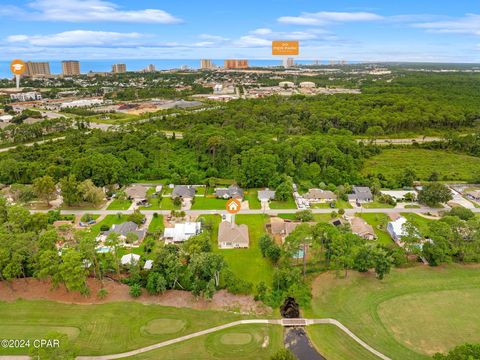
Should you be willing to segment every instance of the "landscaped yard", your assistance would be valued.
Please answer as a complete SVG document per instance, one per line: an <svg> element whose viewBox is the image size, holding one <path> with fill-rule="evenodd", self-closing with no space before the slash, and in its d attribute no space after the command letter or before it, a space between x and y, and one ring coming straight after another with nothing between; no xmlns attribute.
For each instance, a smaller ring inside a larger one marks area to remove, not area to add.
<svg viewBox="0 0 480 360"><path fill-rule="evenodd" d="M420 232L423 237L428 237L429 235L429 227L432 221L437 221L435 220L431 220L417 214L411 213L402 213L401 215L403 216L414 225L415 225Z"/></svg>
<svg viewBox="0 0 480 360"><path fill-rule="evenodd" d="M140 207L140 210L179 210L181 206L178 206L174 205L173 200L171 197L156 197L148 199L151 206L145 207Z"/></svg>
<svg viewBox="0 0 480 360"><path fill-rule="evenodd" d="M419 149L408 147L410 148L390 149L386 149L382 150L381 154L374 156L366 161L363 171L363 175L372 174L381 174L388 178L398 179L403 173L404 169L412 169L421 180L428 180L432 172L437 172L440 176L440 180L463 180L467 181L472 179L472 174L480 172L480 158L471 156L442 151Z"/></svg>
<svg viewBox="0 0 480 360"><path fill-rule="evenodd" d="M212 246L215 252L223 255L231 270L242 279L256 284L263 281L271 285L273 268L269 260L262 257L258 244L258 240L265 231L265 224L268 219L266 215L244 215L240 214L235 216L236 223L241 224L245 224L249 226L250 246L248 249L218 249L218 225L221 220L220 215L204 215L200 216L213 224L212 237Z"/></svg>
<svg viewBox="0 0 480 360"><path fill-rule="evenodd" d="M226 203L227 201L223 199L219 199L214 196L210 195L203 197L196 197L192 206L192 210L225 210L226 208Z"/></svg>
<svg viewBox="0 0 480 360"><path fill-rule="evenodd" d="M335 201L335 207L331 209L348 209L352 208L352 206L348 201L340 200L342 199ZM331 208L331 207L330 203L319 203L315 204L310 204L311 208Z"/></svg>
<svg viewBox="0 0 480 360"><path fill-rule="evenodd" d="M128 200L124 200L114 199L109 205L107 208L107 210L128 210L132 203L132 201Z"/></svg>
<svg viewBox="0 0 480 360"><path fill-rule="evenodd" d="M164 229L164 225L163 221L164 221L163 215L158 215L153 217L151 223L149 224L148 231L150 232L163 231Z"/></svg>
<svg viewBox="0 0 480 360"><path fill-rule="evenodd" d="M145 305L135 302L115 302L99 305L73 305L42 301L29 301L20 300L13 302L0 302L0 338L17 339L40 339L52 330L67 334L76 346L81 350L81 355L95 355L116 353L135 349L169 339L240 319L241 316L225 312L203 310L201 311L188 308L174 308L155 305ZM0 355L28 354L28 349L0 349ZM181 326L172 327L172 321L181 321ZM261 352L261 347L256 350Z"/></svg>
<svg viewBox="0 0 480 360"><path fill-rule="evenodd" d="M248 189L250 190L246 190L244 193L245 200L248 200L250 209L261 209L261 203L258 199L258 189Z"/></svg>
<svg viewBox="0 0 480 360"><path fill-rule="evenodd" d="M187 360L201 360L224 359L229 360L252 359L265 360L270 359L271 355L283 347L283 329L277 325L262 325L251 324L247 325L242 325L206 335L160 349L149 352L132 357L126 358L129 360L151 360L164 359ZM266 338L268 338L268 343L264 348L263 345Z"/></svg>
<svg viewBox="0 0 480 360"><path fill-rule="evenodd" d="M297 207L294 199L292 198L290 198L286 201L275 201L277 200L270 201L270 208L273 209L296 209Z"/></svg>
<svg viewBox="0 0 480 360"><path fill-rule="evenodd" d="M440 267L417 266L405 269L395 269L382 281L377 280L372 273L363 274L350 271L346 279L337 279L332 271L321 275L314 281L312 307L305 311L305 316L320 318L327 317L336 318L371 346L393 359L429 359L432 354L438 351L443 352L466 342L480 343L480 308L478 304L480 281L478 266L447 265ZM365 359L363 350L348 345L349 359ZM312 337L319 348L334 336L326 334L326 338L321 335Z"/></svg>
<svg viewBox="0 0 480 360"><path fill-rule="evenodd" d="M380 201L372 201L361 205L364 206L362 207L369 209L379 209L390 208L394 208L394 206L389 204L378 202Z"/></svg>

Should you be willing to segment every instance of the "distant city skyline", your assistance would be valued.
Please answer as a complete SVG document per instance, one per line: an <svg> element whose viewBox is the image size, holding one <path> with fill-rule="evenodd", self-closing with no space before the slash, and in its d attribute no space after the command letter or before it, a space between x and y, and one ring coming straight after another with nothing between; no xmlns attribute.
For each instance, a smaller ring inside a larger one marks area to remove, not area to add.
<svg viewBox="0 0 480 360"><path fill-rule="evenodd" d="M1 28L0 33L0 60L19 58L32 61L49 60L160 59L274 59L270 51L271 40L300 40L300 55L294 59L346 60L351 61L453 62L480 63L480 3L464 0L454 2L429 0L419 1L407 0L396 3L377 0L341 0L333 2L279 0L262 2L249 0L233 3L205 0L201 2L161 2L150 0L139 0L134 3L124 0L15 0L4 0L0 9Z"/></svg>

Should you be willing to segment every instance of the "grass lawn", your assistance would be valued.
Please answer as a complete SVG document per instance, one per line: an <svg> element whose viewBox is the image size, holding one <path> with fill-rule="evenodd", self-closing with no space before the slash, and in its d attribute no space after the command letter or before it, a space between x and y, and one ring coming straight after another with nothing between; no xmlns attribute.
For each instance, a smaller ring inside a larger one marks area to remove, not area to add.
<svg viewBox="0 0 480 360"><path fill-rule="evenodd" d="M269 261L262 257L258 244L258 240L265 231L264 226L268 219L267 215L244 215L240 214L235 216L235 220L237 224L245 224L249 226L250 246L248 249L218 249L218 226L221 220L220 215L202 215L201 217L212 223L213 227L212 234L212 245L214 252L222 254L232 271L241 278L254 284L264 281L269 286L272 280L273 267Z"/></svg>
<svg viewBox="0 0 480 360"><path fill-rule="evenodd" d="M151 360L164 359L187 360L200 360L223 359L229 360L252 359L267 360L277 351L283 347L283 329L277 325L264 325L250 324L248 325L242 325L206 335L160 349L149 352L132 357L128 357L129 360ZM268 344L265 348L262 346L264 341L268 336Z"/></svg>
<svg viewBox="0 0 480 360"><path fill-rule="evenodd" d="M386 214L382 213L357 213L356 215L362 218L369 224L373 227L378 239L376 240L380 243L386 245L391 244L393 241L387 231L386 232L387 225L390 220Z"/></svg>
<svg viewBox="0 0 480 360"><path fill-rule="evenodd" d="M403 216L409 221L415 225L422 235L422 236L427 237L429 236L429 227L431 223L432 222L437 220L434 220L428 219L417 214L411 213L401 213L402 217Z"/></svg>
<svg viewBox="0 0 480 360"><path fill-rule="evenodd" d="M323 273L314 281L312 307L305 311L305 316L321 318L326 317L336 318L371 346L393 359L426 360L436 351L444 352L465 342L480 343L480 309L478 302L480 287L479 267L452 264L439 267L418 266L404 269L395 269L380 282L372 273L362 274L351 270L345 279L336 278L334 272ZM363 359L362 354L359 352L350 359ZM351 351L357 352L354 347L350 347Z"/></svg>
<svg viewBox="0 0 480 360"><path fill-rule="evenodd" d="M124 200L114 199L109 205L107 208L107 210L128 210L132 203L132 201L128 200Z"/></svg>
<svg viewBox="0 0 480 360"><path fill-rule="evenodd" d="M245 200L248 200L250 209L261 209L261 203L258 199L258 189L248 189L250 190L246 190L244 193Z"/></svg>
<svg viewBox="0 0 480 360"><path fill-rule="evenodd" d="M378 360L378 357L377 357L362 347L337 327L333 325L313 325L306 328L307 332L309 335L310 339L321 355L322 355L329 360L346 360L350 359L361 360Z"/></svg>
<svg viewBox="0 0 480 360"><path fill-rule="evenodd" d="M163 215L158 215L155 217L156 216L153 217L151 222L149 225L148 230L149 232L162 231L164 230L164 226L163 219L164 221Z"/></svg>
<svg viewBox="0 0 480 360"><path fill-rule="evenodd" d="M348 201L340 200L342 199L335 201L335 207L331 209L348 209L352 208L352 206ZM331 208L330 203L319 203L317 204L310 204L311 208L320 208L327 209Z"/></svg>
<svg viewBox="0 0 480 360"><path fill-rule="evenodd" d="M149 201L151 205L152 206L146 207L140 207L140 210L180 210L181 206L175 206L171 197L161 197L157 198L150 198Z"/></svg>
<svg viewBox="0 0 480 360"><path fill-rule="evenodd" d="M365 208L372 209L379 209L390 208L394 208L394 206L389 204L383 203L377 201L374 201L367 203L361 205Z"/></svg>
<svg viewBox="0 0 480 360"><path fill-rule="evenodd" d="M405 169L409 168L414 170L420 180L427 180L432 172L436 171L440 176L440 180L471 180L473 174L480 171L480 158L471 156L442 151L408 148L400 148L396 149L385 149L378 155L374 156L366 161L363 171L363 175L372 174L382 174L388 178L397 178L402 174Z"/></svg>
<svg viewBox="0 0 480 360"><path fill-rule="evenodd" d="M31 301L20 300L13 302L0 302L0 337L11 339L27 339L42 338L50 331L55 330L67 334L81 351L81 355L96 355L116 353L135 349L169 339L240 319L241 316L230 313L216 311L196 310L188 308L174 308L155 305L145 305L134 302L115 302L99 305L74 305L43 301ZM0 349L0 355L28 354L28 349ZM171 327L161 326L162 322L171 325L172 320L182 320L182 326Z"/></svg>
<svg viewBox="0 0 480 360"><path fill-rule="evenodd" d="M273 209L297 209L297 207L294 199L292 198L290 198L286 201L275 201L277 200L270 201L270 208Z"/></svg>
<svg viewBox="0 0 480 360"><path fill-rule="evenodd" d="M192 206L192 210L225 210L226 208L226 204L227 200L221 199L219 199L214 196L209 195L211 196L200 197L196 197Z"/></svg>
<svg viewBox="0 0 480 360"><path fill-rule="evenodd" d="M127 216L123 215L107 215L103 220L96 224L91 227L91 231L95 236L99 234L101 226L105 224L109 226L110 227L115 224L120 224L127 221Z"/></svg>

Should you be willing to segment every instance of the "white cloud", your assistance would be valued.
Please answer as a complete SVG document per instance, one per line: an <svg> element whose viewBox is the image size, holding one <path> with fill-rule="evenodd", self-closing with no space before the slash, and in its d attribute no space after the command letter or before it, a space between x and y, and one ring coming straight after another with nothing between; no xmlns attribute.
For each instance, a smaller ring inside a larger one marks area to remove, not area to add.
<svg viewBox="0 0 480 360"><path fill-rule="evenodd" d="M109 32L99 31L76 30L47 35L12 35L6 38L9 43L16 43L27 44L32 46L53 47L78 47L82 46L103 47L109 47L117 45L126 46L131 46L138 45L138 40L147 36L135 32L129 33Z"/></svg>
<svg viewBox="0 0 480 360"><path fill-rule="evenodd" d="M319 12L315 13L303 13L299 16L283 16L277 19L280 23L289 24L300 25L319 26L331 23L354 22L375 21L384 19L383 17L377 14L368 12Z"/></svg>
<svg viewBox="0 0 480 360"><path fill-rule="evenodd" d="M464 17L460 18L442 21L436 21L420 23L415 24L414 26L420 28L428 30L426 31L441 33L448 33L467 34L476 35L480 36L480 15L476 14L466 14Z"/></svg>
<svg viewBox="0 0 480 360"><path fill-rule="evenodd" d="M34 0L28 4L28 7L34 11L26 12L22 11L20 15L33 19L54 21L71 22L98 22L102 21L107 22L148 23L171 24L182 22L180 19L163 10L157 9L129 10L121 9L118 5L108 1L100 0Z"/></svg>

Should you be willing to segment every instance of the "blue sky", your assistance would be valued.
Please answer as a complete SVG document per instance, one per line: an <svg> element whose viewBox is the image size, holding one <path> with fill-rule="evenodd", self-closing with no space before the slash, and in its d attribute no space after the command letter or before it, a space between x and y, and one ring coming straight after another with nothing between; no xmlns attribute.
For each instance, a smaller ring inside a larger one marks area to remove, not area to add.
<svg viewBox="0 0 480 360"><path fill-rule="evenodd" d="M420 61L443 62L480 62L480 1L410 0L395 1L379 0L270 0L213 1L209 0L160 1L146 0L127 1L123 0L1 0L0 17L0 59L22 58L27 60L98 59L183 59L211 58L216 59L235 57L254 59L270 59L270 41L292 39L299 40L301 49L299 59L330 59L354 61Z"/></svg>

